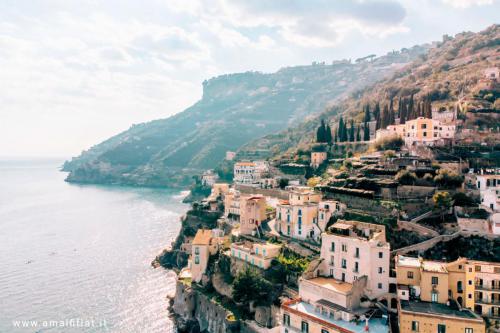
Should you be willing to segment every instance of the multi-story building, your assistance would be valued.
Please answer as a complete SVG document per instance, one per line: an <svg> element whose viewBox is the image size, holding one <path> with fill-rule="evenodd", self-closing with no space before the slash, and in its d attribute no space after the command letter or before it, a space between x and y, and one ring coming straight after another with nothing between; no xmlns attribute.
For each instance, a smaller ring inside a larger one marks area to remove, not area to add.
<svg viewBox="0 0 500 333"><path fill-rule="evenodd" d="M213 170L206 170L202 175L201 182L203 186L207 186L211 187L215 184L219 177L218 176Z"/></svg>
<svg viewBox="0 0 500 333"><path fill-rule="evenodd" d="M246 235L250 235L255 233L257 229L266 218L266 198L262 195L254 195L250 196L240 196L240 233Z"/></svg>
<svg viewBox="0 0 500 333"><path fill-rule="evenodd" d="M280 201L276 209L276 220L278 232L284 235L292 238L304 240L309 238L315 240L319 239L321 232L317 226L318 204L321 198L321 194L314 192L310 187L295 187L289 191L289 200Z"/></svg>
<svg viewBox="0 0 500 333"><path fill-rule="evenodd" d="M479 191L481 205L491 210L496 212L500 211L500 174L482 174L480 175L476 175L476 186Z"/></svg>
<svg viewBox="0 0 500 333"><path fill-rule="evenodd" d="M199 229L196 234L193 240L191 248L191 257L190 268L192 280L196 282L200 282L202 277L206 270L208 263L209 257L217 252L218 246L217 242L214 238L211 230Z"/></svg>
<svg viewBox="0 0 500 333"><path fill-rule="evenodd" d="M232 220L239 221L240 217L240 192L234 189L230 189L224 196L224 216L230 220Z"/></svg>
<svg viewBox="0 0 500 333"><path fill-rule="evenodd" d="M281 246L275 244L265 243L256 243L245 241L246 242L231 243L230 253L231 257L239 259L244 261L249 264L265 270L269 268L273 259L279 256L281 248Z"/></svg>
<svg viewBox="0 0 500 333"><path fill-rule="evenodd" d="M253 162L248 162L244 161L235 163L234 168L234 176L233 180L235 184L252 184L258 179L257 177L256 164Z"/></svg>
<svg viewBox="0 0 500 333"><path fill-rule="evenodd" d="M321 200L318 205L318 215L317 219L319 228L321 232L325 231L328 224L332 216L339 216L343 214L347 207L346 204L339 201L331 200Z"/></svg>
<svg viewBox="0 0 500 333"><path fill-rule="evenodd" d="M327 161L327 153L325 152L311 152L311 160L310 164L312 168L318 168L326 159Z"/></svg>
<svg viewBox="0 0 500 333"><path fill-rule="evenodd" d="M434 307L439 311L436 315L440 314L449 321L456 321L466 326L456 326L456 323L450 325L454 327L470 328L475 332L484 332L484 323L482 323L482 330L467 325L471 323L480 323L480 316L487 318L491 324L500 324L500 263L477 261L460 258L452 262L442 262L402 256L396 256L396 269L398 289L398 297L403 308L418 310L420 306L412 304L416 302L424 304L422 310ZM461 323L461 314L469 319L465 323ZM472 310L477 315L471 315ZM415 324L422 326L422 322Z"/></svg>
<svg viewBox="0 0 500 333"><path fill-rule="evenodd" d="M406 123L401 125L391 125L384 129L377 130L376 135L376 140L395 136L403 138L406 146L421 145L433 146L442 145L453 142L455 135L455 123L443 123L438 120L421 117L415 119L406 121Z"/></svg>
<svg viewBox="0 0 500 333"><path fill-rule="evenodd" d="M321 258L323 259L320 274L336 279L343 282L353 283L361 277L365 276L367 280L364 292L369 298L376 298L388 293L389 287L390 257L390 244L386 241L385 226L355 221L346 221L340 220L322 234Z"/></svg>
<svg viewBox="0 0 500 333"><path fill-rule="evenodd" d="M382 317L380 311L360 306L360 302L366 283L366 277L362 277L352 283L339 281L332 278L316 277L309 279L301 279L299 283L299 299L284 302L281 307L282 313L281 333L296 333L300 332L315 333L359 333L363 332L388 333L389 329L386 319Z"/></svg>

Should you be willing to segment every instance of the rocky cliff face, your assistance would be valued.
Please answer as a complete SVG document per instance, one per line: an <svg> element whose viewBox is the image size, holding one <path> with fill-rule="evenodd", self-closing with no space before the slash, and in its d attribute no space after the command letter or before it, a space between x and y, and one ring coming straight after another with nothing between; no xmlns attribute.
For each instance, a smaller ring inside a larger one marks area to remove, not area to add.
<svg viewBox="0 0 500 333"><path fill-rule="evenodd" d="M202 169L213 168L224 158L226 150L234 150L259 137L282 130L305 119L311 115L322 111L338 99L392 74L399 67L425 52L426 48L417 47L399 54L381 57L372 62L337 62L331 65L321 64L285 68L271 74L251 72L220 76L203 82L203 98L186 110L169 118L132 126L129 130L119 134L91 148L64 164L64 170L70 172L67 180L71 182L159 186L182 185L190 181L190 176Z"/></svg>

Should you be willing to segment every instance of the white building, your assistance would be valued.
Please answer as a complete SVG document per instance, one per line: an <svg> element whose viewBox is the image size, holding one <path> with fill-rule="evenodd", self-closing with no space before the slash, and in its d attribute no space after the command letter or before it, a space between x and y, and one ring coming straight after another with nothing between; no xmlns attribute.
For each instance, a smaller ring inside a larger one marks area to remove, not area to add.
<svg viewBox="0 0 500 333"><path fill-rule="evenodd" d="M265 243L257 243L246 241L247 242L232 243L230 251L231 257L239 259L244 261L253 266L258 267L262 269L268 269L271 265L273 259L279 256L281 248L281 246L275 244Z"/></svg>
<svg viewBox="0 0 500 333"><path fill-rule="evenodd" d="M254 162L237 162L234 166L234 179L233 179L235 184L253 184L257 179L256 166Z"/></svg>
<svg viewBox="0 0 500 333"><path fill-rule="evenodd" d="M233 160L236 155L236 152L230 151L226 151L225 159L229 161Z"/></svg>
<svg viewBox="0 0 500 333"><path fill-rule="evenodd" d="M481 205L493 211L498 212L500 211L500 174L485 174L481 175L476 175L476 185L479 191L480 197Z"/></svg>
<svg viewBox="0 0 500 333"><path fill-rule="evenodd" d="M346 221L340 220L331 227L322 236L321 258L323 259L321 270L321 274L343 282L353 283L361 277L366 275L367 279L365 294L370 297L375 298L388 292L389 288L389 280L390 244L386 241L385 226L355 221Z"/></svg>
<svg viewBox="0 0 500 333"><path fill-rule="evenodd" d="M202 185L211 187L217 182L218 178L219 178L217 174L212 171L214 170L207 170L207 171L203 173L201 180Z"/></svg>

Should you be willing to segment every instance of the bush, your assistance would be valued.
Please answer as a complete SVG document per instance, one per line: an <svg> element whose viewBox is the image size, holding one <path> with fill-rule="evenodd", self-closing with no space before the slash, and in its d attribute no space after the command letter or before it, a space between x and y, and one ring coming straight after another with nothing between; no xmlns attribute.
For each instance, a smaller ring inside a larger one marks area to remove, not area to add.
<svg viewBox="0 0 500 333"><path fill-rule="evenodd" d="M463 182L463 177L457 173L446 169L442 169L438 171L438 173L434 178L434 182L438 185L445 188L455 188L460 186Z"/></svg>
<svg viewBox="0 0 500 333"><path fill-rule="evenodd" d="M401 170L396 174L395 178L400 184L405 185L413 185L417 179L417 178L416 174L407 170Z"/></svg>
<svg viewBox="0 0 500 333"><path fill-rule="evenodd" d="M398 136L393 136L391 137L383 138L376 141L375 144L375 148L378 150L390 150L399 151L402 146L403 146L404 142L402 138Z"/></svg>
<svg viewBox="0 0 500 333"><path fill-rule="evenodd" d="M271 302L270 296L272 289L272 284L263 278L254 270L247 268L247 269L239 273L234 280L232 285L233 289L233 297L234 301L247 304L252 301L256 301L258 305L269 305Z"/></svg>
<svg viewBox="0 0 500 333"><path fill-rule="evenodd" d="M473 207L477 206L476 202L471 198L464 193L462 192L458 192L453 195L454 206L469 207Z"/></svg>

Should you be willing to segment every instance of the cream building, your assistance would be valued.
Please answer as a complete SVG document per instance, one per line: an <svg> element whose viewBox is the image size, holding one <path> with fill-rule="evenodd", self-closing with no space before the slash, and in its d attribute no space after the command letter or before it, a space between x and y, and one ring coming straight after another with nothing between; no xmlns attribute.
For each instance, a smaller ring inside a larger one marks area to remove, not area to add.
<svg viewBox="0 0 500 333"><path fill-rule="evenodd" d="M213 170L206 170L202 175L201 182L203 186L207 186L211 187L215 184L219 177L218 176Z"/></svg>
<svg viewBox="0 0 500 333"><path fill-rule="evenodd" d="M311 161L310 163L311 167L316 168L318 168L326 159L327 161L327 153L325 152L311 152Z"/></svg>
<svg viewBox="0 0 500 333"><path fill-rule="evenodd" d="M264 196L260 195L254 195L250 196L244 196L240 197L240 233L246 235L252 235L257 232L258 227L260 226L262 222L266 220L266 200Z"/></svg>
<svg viewBox="0 0 500 333"><path fill-rule="evenodd" d="M192 252L191 257L190 268L192 280L195 282L200 282L203 275L206 271L210 255L214 255L218 251L218 246L216 241L211 230L199 229L196 234L193 240L191 248Z"/></svg>
<svg viewBox="0 0 500 333"><path fill-rule="evenodd" d="M331 277L340 281L349 283L353 283L363 276L367 277L367 281L364 293L371 298L378 298L388 293L389 287L390 257L390 244L386 241L385 226L355 221L346 221L340 220L322 234L321 258L323 259L320 271L320 275Z"/></svg>
<svg viewBox="0 0 500 333"><path fill-rule="evenodd" d="M321 195L315 192L309 187L295 187L289 191L289 200L280 202L277 206L276 211L276 220L278 232L288 237L302 240L309 239L317 240L320 236L320 231L317 225L318 205L321 199Z"/></svg>
<svg viewBox="0 0 500 333"><path fill-rule="evenodd" d="M318 207L318 215L317 219L319 228L321 232L325 231L329 221L332 216L338 216L343 215L347 208L346 204L339 202L341 201L329 200L324 200L319 202Z"/></svg>
<svg viewBox="0 0 500 333"><path fill-rule="evenodd" d="M258 179L257 177L256 164L253 162L237 162L234 166L234 176L233 180L235 184L253 184Z"/></svg>
<svg viewBox="0 0 500 333"><path fill-rule="evenodd" d="M230 220L234 220L239 221L240 215L240 196L241 198L240 192L234 189L230 189L224 196L224 216Z"/></svg>
<svg viewBox="0 0 500 333"><path fill-rule="evenodd" d="M231 243L230 251L231 257L239 259L244 261L251 265L255 266L264 270L269 268L273 259L279 256L281 248L281 246L275 244L265 243L255 243L246 241L246 242Z"/></svg>

